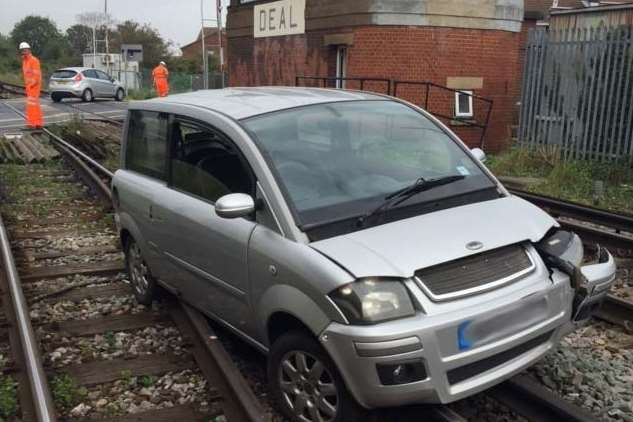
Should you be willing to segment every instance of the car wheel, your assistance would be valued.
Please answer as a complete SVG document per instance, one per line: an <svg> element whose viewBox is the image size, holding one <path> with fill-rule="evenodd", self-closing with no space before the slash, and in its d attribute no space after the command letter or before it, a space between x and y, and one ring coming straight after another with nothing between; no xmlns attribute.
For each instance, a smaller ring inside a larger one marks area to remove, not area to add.
<svg viewBox="0 0 633 422"><path fill-rule="evenodd" d="M140 248L134 239L130 238L126 243L125 252L127 270L131 286L135 297L138 302L144 305L151 305L152 301L156 297L157 285L142 255Z"/></svg>
<svg viewBox="0 0 633 422"><path fill-rule="evenodd" d="M123 89L119 88L116 92L115 96L115 100L118 101L123 101L125 94Z"/></svg>
<svg viewBox="0 0 633 422"><path fill-rule="evenodd" d="M268 376L271 392L280 411L292 422L344 422L361 420L363 411L350 395L336 367L326 352L317 341L310 336L298 331L283 334L272 346L268 361Z"/></svg>
<svg viewBox="0 0 633 422"><path fill-rule="evenodd" d="M58 103L62 100L62 97L58 94L53 94L55 93L51 94L51 98L53 102Z"/></svg>
<svg viewBox="0 0 633 422"><path fill-rule="evenodd" d="M92 102L94 99L93 93L90 89L86 89L83 93L82 96L82 100L85 102Z"/></svg>

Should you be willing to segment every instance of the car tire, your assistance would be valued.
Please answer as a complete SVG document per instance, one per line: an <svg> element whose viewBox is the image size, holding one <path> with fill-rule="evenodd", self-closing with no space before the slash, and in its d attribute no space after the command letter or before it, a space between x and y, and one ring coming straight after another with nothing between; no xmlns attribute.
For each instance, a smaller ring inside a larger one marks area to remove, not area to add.
<svg viewBox="0 0 633 422"><path fill-rule="evenodd" d="M339 372L327 353L313 337L301 331L290 331L277 339L272 346L268 359L268 380L273 398L278 408L289 421L296 422L345 422L361 420L365 412L350 395Z"/></svg>
<svg viewBox="0 0 633 422"><path fill-rule="evenodd" d="M125 244L125 262L130 284L137 302L147 306L151 305L152 301L158 296L157 292L158 288L156 281L152 276L150 272L149 267L146 263L142 255L139 245L134 239L130 237Z"/></svg>
<svg viewBox="0 0 633 422"><path fill-rule="evenodd" d="M52 93L51 96L51 100L56 103L59 103L62 99L62 97L58 94Z"/></svg>
<svg viewBox="0 0 633 422"><path fill-rule="evenodd" d="M120 102L124 100L125 96L125 93L123 89L119 88L116 92L115 96L115 100Z"/></svg>
<svg viewBox="0 0 633 422"><path fill-rule="evenodd" d="M90 102L94 101L94 96L92 90L88 89L85 89L82 95L82 100L85 102Z"/></svg>

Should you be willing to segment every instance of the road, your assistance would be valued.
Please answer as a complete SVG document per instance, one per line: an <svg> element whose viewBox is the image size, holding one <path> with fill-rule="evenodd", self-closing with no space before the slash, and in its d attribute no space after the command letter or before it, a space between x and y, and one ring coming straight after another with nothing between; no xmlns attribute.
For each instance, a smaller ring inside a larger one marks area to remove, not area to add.
<svg viewBox="0 0 633 422"><path fill-rule="evenodd" d="M120 119L124 117L127 109L127 102L118 102L111 100L96 100L91 103L84 103L79 100L69 99L64 100L60 103L53 103L49 98L42 98L41 103L45 121L45 124L57 123L71 120L74 115L81 114L85 118L99 118ZM16 99L0 100L0 131L4 132L12 130L18 130L25 127L24 119L17 115L7 104L23 112L25 107L25 98L14 98Z"/></svg>

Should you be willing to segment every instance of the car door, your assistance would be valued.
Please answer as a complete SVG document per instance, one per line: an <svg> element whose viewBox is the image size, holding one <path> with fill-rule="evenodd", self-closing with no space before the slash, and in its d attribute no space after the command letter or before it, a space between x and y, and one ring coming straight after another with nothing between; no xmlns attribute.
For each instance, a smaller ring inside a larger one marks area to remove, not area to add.
<svg viewBox="0 0 633 422"><path fill-rule="evenodd" d="M110 76L104 72L99 70L95 70L98 76L102 91L104 96L109 97L114 97L115 93L115 85L113 84Z"/></svg>
<svg viewBox="0 0 633 422"><path fill-rule="evenodd" d="M168 118L166 114L150 111L131 110L129 113L127 135L123 155L124 159L123 168L116 173L114 186L116 190L115 194L119 204L119 209L125 218L131 219L131 226L137 228L132 235L141 246L145 259L148 264L153 275L160 279L163 275L163 260L157 242L157 232L161 227L161 221L153 215L153 203L160 195L166 185L167 174Z"/></svg>
<svg viewBox="0 0 633 422"><path fill-rule="evenodd" d="M103 96L103 89L100 85L99 78L95 69L89 69L82 72L87 81L92 92L94 97L99 97Z"/></svg>
<svg viewBox="0 0 633 422"><path fill-rule="evenodd" d="M215 215L214 202L225 194L239 192L255 195L255 181L252 171L236 146L224 135L212 127L180 117L174 117L172 127L169 185L162 190L155 210L156 216L163 221L158 240L159 246L169 267L166 282L177 289L189 302L240 330L247 331L251 313L248 290L247 249L250 237L257 223L248 218L225 219Z"/></svg>

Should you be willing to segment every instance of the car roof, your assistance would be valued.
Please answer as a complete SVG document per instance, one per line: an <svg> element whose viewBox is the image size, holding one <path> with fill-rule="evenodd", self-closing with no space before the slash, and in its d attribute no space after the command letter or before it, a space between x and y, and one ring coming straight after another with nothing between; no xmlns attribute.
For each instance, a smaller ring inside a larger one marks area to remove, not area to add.
<svg viewBox="0 0 633 422"><path fill-rule="evenodd" d="M364 100L378 100L387 98L381 95L365 92L336 89L330 89L295 87L236 87L230 88L198 91L182 94L172 95L168 97L136 102L131 108L143 108L142 104L147 102L155 104L161 102L174 104L191 105L200 107L223 113L234 119L239 120L267 113L304 106L327 103Z"/></svg>
<svg viewBox="0 0 633 422"><path fill-rule="evenodd" d="M55 72L67 70L73 70L71 71L81 72L87 70L100 70L87 67L64 67L66 68L61 68L56 70Z"/></svg>

